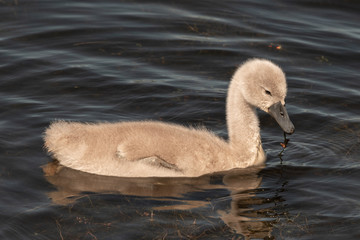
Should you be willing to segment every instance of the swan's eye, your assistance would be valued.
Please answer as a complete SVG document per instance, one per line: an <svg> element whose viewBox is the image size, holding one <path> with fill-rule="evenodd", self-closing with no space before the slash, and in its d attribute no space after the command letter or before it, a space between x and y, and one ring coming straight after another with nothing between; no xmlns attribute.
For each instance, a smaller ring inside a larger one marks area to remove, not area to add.
<svg viewBox="0 0 360 240"><path fill-rule="evenodd" d="M270 96L272 96L271 92L267 90L265 90L265 93Z"/></svg>

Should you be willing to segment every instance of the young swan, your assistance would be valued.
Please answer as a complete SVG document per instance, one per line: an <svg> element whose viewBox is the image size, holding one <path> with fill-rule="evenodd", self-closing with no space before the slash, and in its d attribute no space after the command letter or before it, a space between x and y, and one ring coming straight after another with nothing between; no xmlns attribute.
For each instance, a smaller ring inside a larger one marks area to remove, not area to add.
<svg viewBox="0 0 360 240"><path fill-rule="evenodd" d="M285 75L279 67L268 60L253 59L246 62L238 68L233 77L229 87L226 107L229 141L225 140L204 129L195 129L173 124L153 121L107 123L91 124L60 121L52 123L45 133L45 147L61 165L86 172L103 175L128 177L173 176L199 176L208 173L263 164L266 158L261 143L259 124L256 109L257 107L273 116L284 131L290 134L294 132L294 126L291 122L284 106L287 89Z"/></svg>

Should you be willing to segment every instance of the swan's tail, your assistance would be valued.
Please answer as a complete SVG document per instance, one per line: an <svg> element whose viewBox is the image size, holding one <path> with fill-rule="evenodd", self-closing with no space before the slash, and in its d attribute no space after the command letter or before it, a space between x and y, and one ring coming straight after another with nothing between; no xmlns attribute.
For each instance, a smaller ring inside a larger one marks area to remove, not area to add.
<svg viewBox="0 0 360 240"><path fill-rule="evenodd" d="M51 155L64 165L69 165L76 158L81 158L84 153L84 149L85 145L80 139L84 132L84 129L80 126L83 124L77 123L71 123L63 121L58 121L53 123L46 129L44 137L45 147Z"/></svg>

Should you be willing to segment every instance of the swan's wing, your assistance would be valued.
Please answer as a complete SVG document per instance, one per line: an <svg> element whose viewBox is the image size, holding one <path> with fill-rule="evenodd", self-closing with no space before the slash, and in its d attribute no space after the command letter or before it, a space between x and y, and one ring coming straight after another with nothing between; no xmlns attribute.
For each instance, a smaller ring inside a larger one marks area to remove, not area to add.
<svg viewBox="0 0 360 240"><path fill-rule="evenodd" d="M147 165L158 167L167 168L165 169L173 170L178 172L182 172L183 171L174 164L172 164L156 156L151 156L153 157L142 158L144 159L139 159L138 161Z"/></svg>

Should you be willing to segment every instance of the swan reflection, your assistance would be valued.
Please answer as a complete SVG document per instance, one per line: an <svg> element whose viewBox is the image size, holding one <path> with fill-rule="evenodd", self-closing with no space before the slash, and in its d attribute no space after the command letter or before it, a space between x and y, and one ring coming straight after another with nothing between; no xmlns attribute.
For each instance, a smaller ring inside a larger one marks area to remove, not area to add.
<svg viewBox="0 0 360 240"><path fill-rule="evenodd" d="M256 197L256 192L261 183L261 178L258 173L262 168L255 168L239 169L193 178L126 178L96 175L79 171L59 165L57 162L51 162L43 167L44 174L47 180L58 189L48 193L54 204L62 205L75 204L77 199L94 194L119 194L129 196L136 196L145 197L145 199L165 202L169 200L171 204L151 206L151 215L154 211L156 216L160 216L162 211L172 210L177 211L188 210L195 211L198 209L203 208L207 210L204 217L219 218L232 230L250 239L255 238L265 238L270 235L272 229L270 224L275 220L266 216L265 212L271 211L271 209L266 209L261 205L264 201L260 198ZM223 196L210 199L207 197L204 199L200 197L196 198L191 198L185 197L195 193L201 193L208 192L212 193L217 191L221 191ZM207 211L210 206L212 212Z"/></svg>

